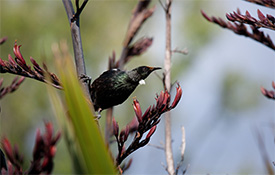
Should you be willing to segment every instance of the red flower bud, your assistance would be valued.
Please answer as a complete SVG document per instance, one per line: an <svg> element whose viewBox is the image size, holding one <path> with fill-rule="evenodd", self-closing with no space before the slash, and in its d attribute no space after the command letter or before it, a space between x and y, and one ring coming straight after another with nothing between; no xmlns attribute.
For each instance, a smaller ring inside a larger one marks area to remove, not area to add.
<svg viewBox="0 0 275 175"><path fill-rule="evenodd" d="M43 168L41 169L46 169L47 165L48 167L49 162L49 158L47 157L45 157L43 161L41 167Z"/></svg>
<svg viewBox="0 0 275 175"><path fill-rule="evenodd" d="M21 76L17 83L16 82L16 86L20 85L25 79L25 77Z"/></svg>
<svg viewBox="0 0 275 175"><path fill-rule="evenodd" d="M137 99L134 99L133 104L134 110L139 123L143 122L142 121L142 112L140 106L140 105Z"/></svg>
<svg viewBox="0 0 275 175"><path fill-rule="evenodd" d="M165 92L161 91L159 96L158 96L156 100L157 100L156 108L158 108L158 109L162 107L163 102L164 98L164 93Z"/></svg>
<svg viewBox="0 0 275 175"><path fill-rule="evenodd" d="M17 64L16 63L13 59L10 54L8 55L9 63L12 65L10 66L16 67Z"/></svg>
<svg viewBox="0 0 275 175"><path fill-rule="evenodd" d="M175 98L171 106L171 108L175 108L181 98L182 94L182 90L179 84L178 83L177 92Z"/></svg>
<svg viewBox="0 0 275 175"><path fill-rule="evenodd" d="M113 134L117 137L118 136L119 128L119 127L115 119L114 120L114 116L112 120L113 126Z"/></svg>
<svg viewBox="0 0 275 175"><path fill-rule="evenodd" d="M53 145L50 149L50 153L49 153L51 157L55 157L54 156L56 152L56 147L54 146Z"/></svg>
<svg viewBox="0 0 275 175"><path fill-rule="evenodd" d="M43 74L44 72L42 69L32 57L30 57L30 60L33 65L33 68L40 73Z"/></svg>
<svg viewBox="0 0 275 175"><path fill-rule="evenodd" d="M146 138L146 139L150 139L151 135L152 136L156 129L157 125L154 125L150 130L147 135Z"/></svg>
<svg viewBox="0 0 275 175"><path fill-rule="evenodd" d="M14 56L15 54L16 58L18 58L22 64L26 65L26 63L20 51L20 49L21 45L18 46L16 41L15 40L15 44L13 48Z"/></svg>
<svg viewBox="0 0 275 175"><path fill-rule="evenodd" d="M135 116L129 124L128 123L129 128L129 132L133 132L137 130L138 128L139 123L138 122L136 117Z"/></svg>
<svg viewBox="0 0 275 175"><path fill-rule="evenodd" d="M261 89L262 94L266 96L267 94L267 90L265 88L261 87L260 89Z"/></svg>
<svg viewBox="0 0 275 175"><path fill-rule="evenodd" d="M127 142L125 141L127 140L129 133L129 126L127 125L125 129L123 129L120 133L120 138L119 138L121 143Z"/></svg>
<svg viewBox="0 0 275 175"><path fill-rule="evenodd" d="M13 161L14 160L13 155L13 151L10 143L8 139L6 138L5 137L2 141L2 146L6 155L10 161Z"/></svg>
<svg viewBox="0 0 275 175"><path fill-rule="evenodd" d="M39 159L40 157L39 148L40 150L43 144L43 140L40 133L40 129L37 129L36 134L35 145L33 151L33 155L34 159Z"/></svg>
<svg viewBox="0 0 275 175"><path fill-rule="evenodd" d="M4 67L6 66L4 61L0 58L0 65Z"/></svg>
<svg viewBox="0 0 275 175"><path fill-rule="evenodd" d="M142 118L143 119L147 118L148 115L151 111L151 106L149 106L143 115Z"/></svg>
<svg viewBox="0 0 275 175"><path fill-rule="evenodd" d="M0 80L0 87L1 87L4 79L2 77Z"/></svg>
<svg viewBox="0 0 275 175"><path fill-rule="evenodd" d="M53 127L52 123L48 122L49 123L45 123L46 130L45 131L45 137L47 141L46 140L47 144L50 144L52 138L53 132Z"/></svg>
<svg viewBox="0 0 275 175"><path fill-rule="evenodd" d="M259 19L262 21L264 21L266 19L262 12L258 9L257 11Z"/></svg>
<svg viewBox="0 0 275 175"><path fill-rule="evenodd" d="M161 112L165 112L163 111L167 110L168 104L169 106L170 99L170 95L167 90L166 92L165 90L164 97L162 103L162 107Z"/></svg>

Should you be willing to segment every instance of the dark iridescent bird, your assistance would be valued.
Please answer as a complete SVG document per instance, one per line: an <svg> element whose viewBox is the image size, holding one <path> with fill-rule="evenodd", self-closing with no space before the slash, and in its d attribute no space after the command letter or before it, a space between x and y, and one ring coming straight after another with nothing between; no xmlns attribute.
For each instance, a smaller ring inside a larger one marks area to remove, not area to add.
<svg viewBox="0 0 275 175"><path fill-rule="evenodd" d="M139 84L145 84L144 80L149 76L149 74L156 70L161 68L157 67L141 66L129 71L124 71L117 69L113 69L106 71L99 76L91 85L90 92L91 90L91 97L94 107L95 111L101 112L103 110L117 105L122 103L126 100Z"/></svg>

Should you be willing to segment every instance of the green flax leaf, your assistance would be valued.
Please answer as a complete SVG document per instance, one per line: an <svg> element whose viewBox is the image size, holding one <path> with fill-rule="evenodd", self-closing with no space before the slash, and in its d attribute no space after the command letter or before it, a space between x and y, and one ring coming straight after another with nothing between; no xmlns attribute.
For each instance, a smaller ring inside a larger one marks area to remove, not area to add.
<svg viewBox="0 0 275 175"><path fill-rule="evenodd" d="M93 112L86 98L78 80L76 74L75 69L71 60L68 55L57 62L57 66L61 80L63 88L64 88L65 104L61 104L60 96L59 98L56 97L57 93L50 90L51 98L57 117L63 126L63 134L65 131L65 139L68 144L71 157L74 165L75 173L94 174L116 174L115 168L109 152L105 145L104 141L94 117Z"/></svg>

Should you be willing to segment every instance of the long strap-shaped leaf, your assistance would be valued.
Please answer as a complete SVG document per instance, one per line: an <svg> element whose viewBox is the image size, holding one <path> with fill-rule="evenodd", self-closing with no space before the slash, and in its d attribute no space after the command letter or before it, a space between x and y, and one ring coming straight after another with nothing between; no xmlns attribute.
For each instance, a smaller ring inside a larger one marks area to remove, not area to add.
<svg viewBox="0 0 275 175"><path fill-rule="evenodd" d="M116 174L113 162L107 149L104 143L102 136L96 123L94 120L94 116L87 99L85 99L83 91L77 78L76 74L74 70L72 61L71 61L70 57L61 59L57 66L60 71L60 75L61 81L64 86L65 99L66 105L65 103L66 109L61 109L67 116L62 118L61 122L66 125L65 127L67 132L73 132L74 137L73 140L77 143L72 143L72 140L66 136L65 139L70 139L67 143L76 144L74 147L77 151L75 153L71 153L74 165L76 162L76 171L81 171L75 173L94 174ZM55 105L62 100L57 100L57 98L53 96L52 100L54 100ZM56 109L56 115L62 115L60 109ZM62 108L62 104L58 106ZM64 133L67 135L69 133ZM70 147L72 145L67 145Z"/></svg>

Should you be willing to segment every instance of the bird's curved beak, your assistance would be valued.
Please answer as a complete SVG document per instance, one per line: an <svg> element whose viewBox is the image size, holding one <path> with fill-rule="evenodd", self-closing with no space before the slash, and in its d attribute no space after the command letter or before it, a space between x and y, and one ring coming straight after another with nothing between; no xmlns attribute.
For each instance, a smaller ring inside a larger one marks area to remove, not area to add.
<svg viewBox="0 0 275 175"><path fill-rule="evenodd" d="M160 69L162 68L160 67L149 67L150 70L153 71Z"/></svg>

